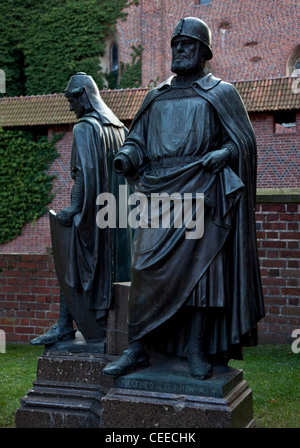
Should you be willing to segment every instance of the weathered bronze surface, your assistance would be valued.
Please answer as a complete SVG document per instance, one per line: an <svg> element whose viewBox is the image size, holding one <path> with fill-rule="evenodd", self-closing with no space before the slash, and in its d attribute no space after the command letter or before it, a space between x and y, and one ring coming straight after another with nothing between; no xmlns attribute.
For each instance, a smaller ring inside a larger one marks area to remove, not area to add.
<svg viewBox="0 0 300 448"><path fill-rule="evenodd" d="M157 350L188 357L191 375L200 379L209 378L213 373L212 362L226 364L230 358L242 358L242 346L257 344L257 323L264 315L264 309L257 251L255 223L256 165L257 161L255 136L243 103L234 87L210 74L205 74L205 62L212 57L210 31L205 23L195 17L180 20L174 31L171 42L172 54L172 71L176 74L148 93L132 124L129 134L115 161L115 171L126 176L132 188L150 198L153 193L181 194L190 193L195 197L197 193L204 193L204 236L197 239L186 239L184 225L180 228L138 228L134 248L131 288L128 313L129 333L129 348L118 361L107 366L103 371L103 375L118 376L146 365L144 346L153 346Z"/></svg>
<svg viewBox="0 0 300 448"><path fill-rule="evenodd" d="M74 335L72 323L73 318L87 341L98 341L104 343L105 338L107 311L111 304L113 281L130 281L130 243L126 229L99 228L96 221L97 212L100 208L96 201L99 194L109 192L117 197L119 185L126 182L114 173L112 166L113 159L123 143L128 131L102 100L94 80L81 71L70 78L65 94L70 104L70 110L74 111L78 119L73 129L73 143L71 155L71 175L74 181L71 197L71 205L61 210L56 215L50 212L51 233L56 270L61 290L60 317L58 323L44 335L30 342L34 344L48 344L64 340L72 339Z"/></svg>

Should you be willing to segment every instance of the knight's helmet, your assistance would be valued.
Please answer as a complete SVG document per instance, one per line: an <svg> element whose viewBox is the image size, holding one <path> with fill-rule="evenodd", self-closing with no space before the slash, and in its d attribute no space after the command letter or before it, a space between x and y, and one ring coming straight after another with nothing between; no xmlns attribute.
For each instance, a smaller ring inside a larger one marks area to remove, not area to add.
<svg viewBox="0 0 300 448"><path fill-rule="evenodd" d="M209 55L208 60L213 58L211 44L211 32L207 24L203 21L197 18L193 17L188 17L180 19L174 30L171 41L178 36L184 36L199 40L201 42L207 47L209 51Z"/></svg>
<svg viewBox="0 0 300 448"><path fill-rule="evenodd" d="M118 127L122 127L124 126L115 115L102 99L98 88L93 78L89 75L83 72L78 72L70 78L69 82L65 90L65 95L79 95L85 90L89 100L93 108L98 114L103 123L110 123Z"/></svg>

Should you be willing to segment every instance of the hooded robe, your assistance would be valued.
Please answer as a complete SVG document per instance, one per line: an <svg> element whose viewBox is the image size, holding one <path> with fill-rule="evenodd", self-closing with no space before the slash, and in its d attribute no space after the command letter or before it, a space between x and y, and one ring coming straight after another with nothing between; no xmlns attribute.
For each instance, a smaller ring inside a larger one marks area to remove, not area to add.
<svg viewBox="0 0 300 448"><path fill-rule="evenodd" d="M67 252L59 255L64 258L64 281L69 288L78 292L85 302L87 309L95 311L97 320L105 315L111 304L113 283L130 280L131 247L130 234L126 229L99 228L96 221L97 213L100 208L96 201L99 194L109 192L117 198L119 185L126 183L125 179L116 175L112 167L113 160L123 143L128 132L126 128L106 105L100 95L96 84L92 78L84 73L78 73L71 78L66 90L71 93L79 87L83 86L94 110L80 118L73 128L73 141L71 153L71 177L76 181L76 172L81 171L84 183L84 200L81 212L74 216L70 233L70 241L67 247Z"/></svg>

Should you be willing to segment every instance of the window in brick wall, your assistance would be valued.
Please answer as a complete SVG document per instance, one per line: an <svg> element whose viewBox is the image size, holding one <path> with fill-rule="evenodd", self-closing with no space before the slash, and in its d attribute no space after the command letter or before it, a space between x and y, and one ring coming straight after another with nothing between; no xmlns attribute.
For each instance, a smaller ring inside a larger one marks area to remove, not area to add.
<svg viewBox="0 0 300 448"><path fill-rule="evenodd" d="M119 63L118 52L118 48L117 44L113 43L113 44L111 47L111 71L117 71L119 67L118 68Z"/></svg>
<svg viewBox="0 0 300 448"><path fill-rule="evenodd" d="M296 131L296 112L294 111L279 111L274 113L274 132L278 134L286 134L295 133Z"/></svg>
<svg viewBox="0 0 300 448"><path fill-rule="evenodd" d="M206 5L210 4L210 0L199 0L195 2L197 3L195 4L200 5Z"/></svg>
<svg viewBox="0 0 300 448"><path fill-rule="evenodd" d="M300 76L300 57L295 61L292 71L291 76L296 77Z"/></svg>
<svg viewBox="0 0 300 448"><path fill-rule="evenodd" d="M110 50L110 77L109 88L113 89L118 87L118 83L119 69L119 53L117 44L115 42L111 45Z"/></svg>
<svg viewBox="0 0 300 448"><path fill-rule="evenodd" d="M287 76L298 77L300 76L300 44L298 44L291 53L288 59L287 63L286 72Z"/></svg>

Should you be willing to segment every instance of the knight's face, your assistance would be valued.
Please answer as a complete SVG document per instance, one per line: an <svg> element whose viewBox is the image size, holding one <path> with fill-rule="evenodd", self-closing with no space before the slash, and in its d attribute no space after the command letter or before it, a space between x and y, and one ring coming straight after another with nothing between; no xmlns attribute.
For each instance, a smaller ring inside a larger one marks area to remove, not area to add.
<svg viewBox="0 0 300 448"><path fill-rule="evenodd" d="M183 36L178 36L172 40L171 44L172 54L172 64L171 68L172 72L177 74L181 74L193 71L196 67L198 62L199 50L199 42L195 39Z"/></svg>

